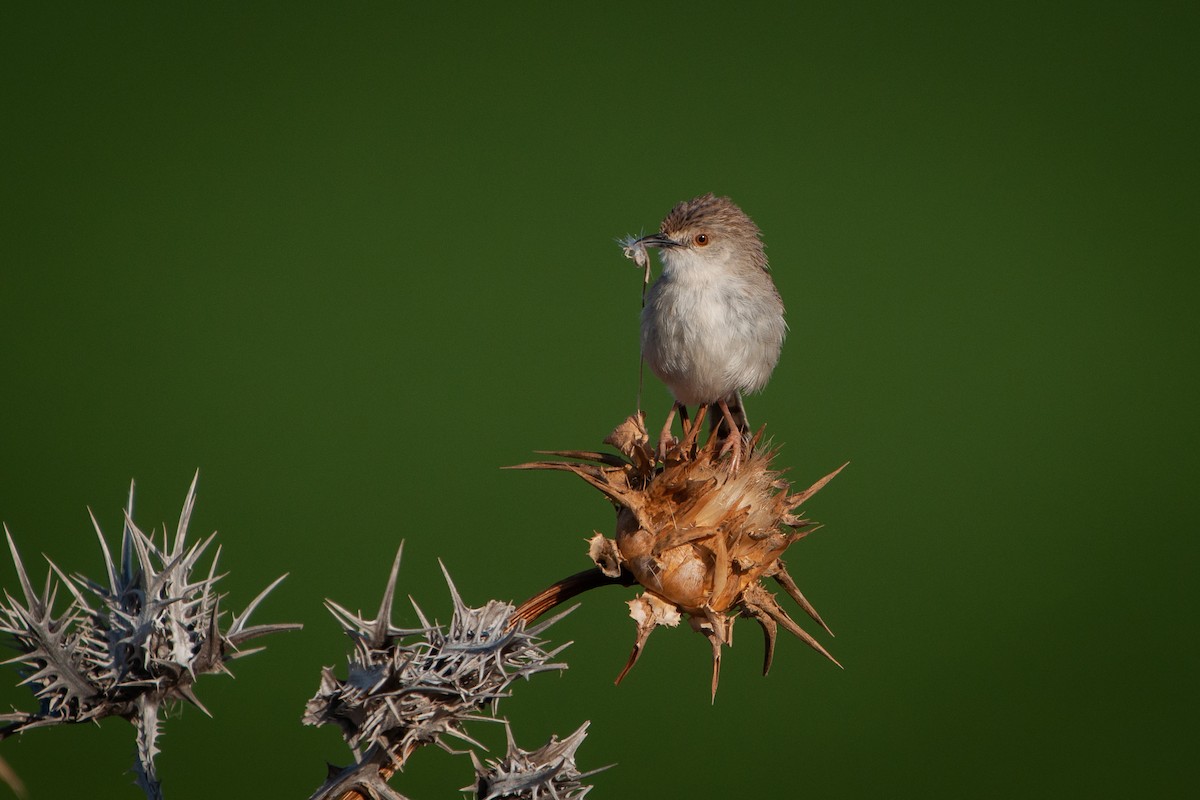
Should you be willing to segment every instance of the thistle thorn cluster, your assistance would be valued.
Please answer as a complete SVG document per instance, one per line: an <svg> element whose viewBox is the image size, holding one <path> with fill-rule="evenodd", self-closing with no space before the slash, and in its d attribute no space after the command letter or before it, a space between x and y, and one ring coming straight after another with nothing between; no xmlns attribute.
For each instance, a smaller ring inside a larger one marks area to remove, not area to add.
<svg viewBox="0 0 1200 800"><path fill-rule="evenodd" d="M155 767L162 710L174 702L187 701L209 715L192 688L200 675L229 672L227 662L258 652L263 648L243 649L245 642L270 633L301 628L298 624L248 625L249 617L286 575L272 582L226 627L222 626L221 594L216 591L218 547L205 576L192 575L216 534L193 544L186 541L195 500L198 473L190 485L173 538L164 530L161 547L133 522L133 484L125 511L119 559L115 562L94 514L91 519L103 554L107 580L104 584L79 575L66 575L52 562L42 591L36 592L10 532L4 528L24 599L18 600L6 591L0 606L0 632L7 635L20 653L8 662L19 664L40 706L39 711L1 714L0 739L35 728L94 721L113 716L129 720L136 728L137 758L134 769L138 784L150 799L162 797ZM60 587L71 596L66 608L58 614L53 610Z"/></svg>
<svg viewBox="0 0 1200 800"><path fill-rule="evenodd" d="M575 754L585 737L589 723L585 722L573 733L561 741L554 737L545 745L535 751L526 751L517 746L510 727L505 724L507 745L505 758L488 760L484 765L472 751L471 755L477 774L477 780L473 786L463 787L462 791L474 791L478 800L497 800L501 798L529 798L533 800L546 797L556 800L582 800L593 787L581 783L583 779L609 768L603 767L583 773L576 767Z"/></svg>
<svg viewBox="0 0 1200 800"><path fill-rule="evenodd" d="M412 600L420 627L400 629L391 622L396 583L403 547L397 551L376 619L368 619L330 600L325 604L354 643L345 680L337 677L331 667L324 668L317 694L308 702L303 721L310 725L336 724L356 755L353 766L332 769L328 780L311 798L321 800L353 796L394 800L401 797L385 783L421 745L435 744L453 753L448 738L483 748L465 729L464 722L496 720L498 702L509 695L512 682L543 672L566 669L566 664L553 661L569 643L548 650L540 635L571 610L528 628L522 620L513 620L513 605L492 600L479 608L467 607L443 564L442 569L455 608L448 626L432 622ZM553 742L532 754L510 748L510 759L496 768L501 781L527 782L531 793L519 797L583 797L571 784L581 776L573 768L574 749L584 736L582 728L562 743Z"/></svg>

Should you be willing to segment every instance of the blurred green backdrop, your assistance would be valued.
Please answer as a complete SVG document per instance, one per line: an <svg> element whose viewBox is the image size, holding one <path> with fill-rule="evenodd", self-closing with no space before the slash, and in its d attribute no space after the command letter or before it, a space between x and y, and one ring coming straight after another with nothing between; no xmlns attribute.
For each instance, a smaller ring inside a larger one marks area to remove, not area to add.
<svg viewBox="0 0 1200 800"><path fill-rule="evenodd" d="M708 643L686 630L658 632L625 685L612 686L635 635L620 589L598 591L556 629L572 669L526 684L503 707L526 748L593 720L581 765L619 764L596 779L595 797L1164 796L1194 785L1195 625L1189 580L1196 564L1198 211L1196 3L688 4L473 6L243 4L56 9L9 6L0 15L4 153L0 250L0 511L39 581L44 551L64 568L98 576L103 568L85 508L115 537L129 479L138 479L137 519L148 528L175 519L193 470L201 469L195 532L219 531L231 607L239 608L280 572L292 573L258 617L307 625L197 688L215 720L188 708L167 724L159 770L172 799L236 793L303 798L348 754L336 732L298 724L323 664L343 665L346 645L321 599L373 610L398 542L407 540L400 590L445 621L451 608L435 559L443 558L469 602L520 598L587 564L583 537L611 529L611 510L590 488L564 475L500 472L538 448L592 448L636 403L639 277L612 239L654 227L674 202L710 190L732 196L762 227L792 329L773 383L748 404L752 420L766 423L797 483L853 463L806 508L827 527L794 548L792 571L834 629L841 672L795 641L782 642L771 677L761 677L759 633L747 624L726 659L716 706L708 704ZM131 797L132 729L113 720L99 727L33 732L0 745L35 797ZM448 797L471 779L468 759L428 751L393 785L412 797ZM670 399L650 378L644 404L658 421ZM30 708L10 669L0 701ZM16 590L6 559L0 583Z"/></svg>

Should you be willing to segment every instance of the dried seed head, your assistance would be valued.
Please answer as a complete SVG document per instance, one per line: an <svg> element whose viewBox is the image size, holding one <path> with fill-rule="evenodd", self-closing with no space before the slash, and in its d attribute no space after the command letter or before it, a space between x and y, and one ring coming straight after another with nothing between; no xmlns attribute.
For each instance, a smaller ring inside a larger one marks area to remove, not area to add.
<svg viewBox="0 0 1200 800"><path fill-rule="evenodd" d="M613 541L597 534L589 543L589 553L601 571L610 578L626 572L647 591L629 606L639 629L635 647L618 682L635 663L650 632L658 625L676 625L684 612L694 628L711 640L714 662L713 693L717 686L721 645L729 643L736 615L754 618L763 628L765 639L764 673L769 669L779 624L837 664L819 643L793 621L760 582L771 577L816 621L828 629L788 574L781 557L790 545L816 529L816 524L795 514L799 506L840 472L841 467L802 492L792 493L790 484L770 467L773 453L753 446L748 457L737 463L719 453L715 436L703 447L697 447L700 419L686 428L683 442L670 439L653 449L640 414L626 420L605 440L623 453L623 460L608 454L561 450L549 454L586 462L544 461L525 464L521 468L565 470L576 474L607 496L617 508L617 523Z"/></svg>
<svg viewBox="0 0 1200 800"><path fill-rule="evenodd" d="M10 636L21 653L11 661L21 665L41 707L38 712L0 715L8 725L0 730L0 739L32 728L91 721L114 715L128 719L137 728L138 760L135 767L138 782L149 797L158 796L159 788L154 765L162 706L184 699L208 713L194 693L193 684L200 675L227 671L226 662L257 652L262 648L240 649L245 642L269 633L301 628L294 624L247 626L249 616L283 578L269 585L226 628L220 625L222 596L215 590L217 554L204 576L192 574L215 535L192 545L186 539L195 500L196 482L193 478L173 538L164 531L162 547L133 522L133 486L125 513L119 562L115 562L97 522L91 518L104 556L107 580L103 584L78 575L67 576L52 563L42 592L35 592L12 537L5 528L24 603L5 591L5 602L0 603L0 632ZM59 585L72 597L65 610L57 617L53 610Z"/></svg>
<svg viewBox="0 0 1200 800"><path fill-rule="evenodd" d="M409 629L397 628L390 622L401 554L398 550L376 619L368 619L328 600L326 605L355 644L344 681L329 666L323 670L317 694L308 702L302 722L309 725L337 724L351 748L367 747L366 754L356 755L355 764L335 772L313 798L338 798L351 791L365 797L389 796L385 779L419 747L432 742L450 751L449 738L477 744L466 732L464 722L482 719L480 712L490 707L492 714L515 680L567 666L554 660L567 645L548 650L539 635L563 615L527 628L523 622L512 623L513 606L493 600L478 608L467 607L443 565L443 570L455 609L448 627L430 622L413 602L421 627Z"/></svg>

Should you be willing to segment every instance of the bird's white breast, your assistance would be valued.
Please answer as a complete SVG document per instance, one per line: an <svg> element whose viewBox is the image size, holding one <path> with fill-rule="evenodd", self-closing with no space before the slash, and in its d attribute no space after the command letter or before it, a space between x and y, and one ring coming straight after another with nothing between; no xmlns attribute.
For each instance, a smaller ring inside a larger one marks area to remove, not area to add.
<svg viewBox="0 0 1200 800"><path fill-rule="evenodd" d="M664 252L664 272L651 289L642 316L642 347L644 356L656 375L669 387L678 402L689 405L727 400L737 393L758 391L765 385L775 367L786 329L781 302L768 274L760 269L737 269L708 253L703 258L688 249Z"/></svg>

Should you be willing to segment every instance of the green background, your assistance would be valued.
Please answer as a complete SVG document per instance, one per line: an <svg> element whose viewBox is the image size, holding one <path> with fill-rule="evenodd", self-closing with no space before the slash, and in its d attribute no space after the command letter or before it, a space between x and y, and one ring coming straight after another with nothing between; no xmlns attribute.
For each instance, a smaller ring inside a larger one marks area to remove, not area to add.
<svg viewBox="0 0 1200 800"><path fill-rule="evenodd" d="M802 484L849 460L853 464L805 508L826 526L789 555L796 578L839 636L824 640L847 668L838 670L794 640L784 641L765 680L756 626L743 623L710 706L708 643L685 629L657 632L626 683L612 686L635 635L619 588L596 592L552 634L569 641L570 672L520 685L502 708L526 748L592 720L582 766L619 765L597 778L593 797L1167 796L1195 786L1197 430L1197 6L1193 3L622 4L620 5L193 5L41 10L8 6L0 15L3 160L0 236L0 511L39 581L44 550L64 569L102 573L87 506L114 539L129 478L138 479L137 519L147 528L174 520L193 471L201 469L196 534L219 528L230 608L239 609L280 572L292 573L258 617L307 625L197 688L215 720L188 708L167 723L159 767L169 797L306 797L347 753L337 732L298 724L323 664L343 667L346 644L321 600L374 610L396 545L407 541L400 589L444 621L451 607L435 560L443 558L467 600L518 599L587 564L583 538L613 524L601 497L570 476L502 471L540 448L593 448L636 404L639 277L612 239L654 227L675 202L709 190L732 196L761 226L792 328L772 384L747 407L783 448L779 461ZM119 722L28 734L0 745L35 797L131 797L132 729ZM392 785L414 798L448 797L471 779L469 760L428 749ZM643 401L655 423L670 399L651 377ZM11 669L0 702L31 708Z"/></svg>

